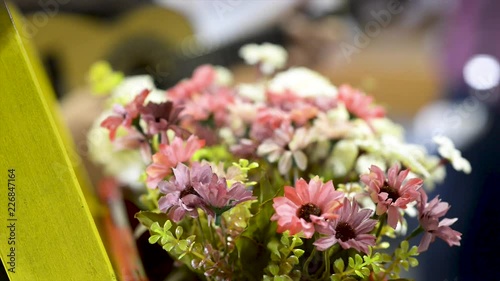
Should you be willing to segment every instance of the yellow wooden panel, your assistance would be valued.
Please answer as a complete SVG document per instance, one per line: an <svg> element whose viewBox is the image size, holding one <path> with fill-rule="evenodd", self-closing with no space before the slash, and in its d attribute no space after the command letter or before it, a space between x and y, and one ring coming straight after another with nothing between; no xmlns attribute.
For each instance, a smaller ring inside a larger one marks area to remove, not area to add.
<svg viewBox="0 0 500 281"><path fill-rule="evenodd" d="M11 19L7 9L3 3L0 7L0 180L2 187L0 191L0 222L5 225L0 233L0 257L12 281L51 280L92 280L101 281L116 280L114 273L80 188L62 139L58 132L58 126L43 92L47 87L41 85L30 62L20 36ZM8 203L15 203L15 209L8 209ZM10 263L13 258L8 256L15 253L15 263ZM14 168L15 172L10 174L9 170ZM9 192L9 177L11 188Z"/></svg>
<svg viewBox="0 0 500 281"><path fill-rule="evenodd" d="M48 78L44 70L41 62L34 49L31 41L27 39L29 36L24 36L22 28L18 30L21 36L22 43L38 81L45 100L50 108L53 119L57 126L58 132L62 139L67 153L70 159L71 164L70 168L74 170L85 197L86 200L93 217L97 217L101 210L89 178L85 170L81 159L78 154L71 136L64 124L61 113L59 111L59 107ZM17 13L15 9L11 9L11 15L16 25L19 26L23 24L23 18ZM65 173L69 171L68 169L60 169L59 173Z"/></svg>

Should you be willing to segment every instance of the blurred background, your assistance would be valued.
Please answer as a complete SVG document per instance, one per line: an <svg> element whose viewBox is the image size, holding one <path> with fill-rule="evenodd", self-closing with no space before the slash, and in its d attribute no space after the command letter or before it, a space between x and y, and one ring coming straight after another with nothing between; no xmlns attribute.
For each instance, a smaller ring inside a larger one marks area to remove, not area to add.
<svg viewBox="0 0 500 281"><path fill-rule="evenodd" d="M15 2L26 18L22 28L38 50L61 105L62 111L86 167L95 185L100 177L100 168L88 163L85 147L86 132L101 110L102 98L90 95L87 76L90 65L99 60L106 60L117 70L127 75L147 74L152 76L159 88L166 89L191 73L197 65L207 63L226 66L234 72L236 82L251 81L255 78L254 68L245 66L238 56L238 49L245 43L269 42L283 45L290 53L289 64L309 67L327 76L337 85L348 83L375 96L376 100L387 108L390 116L406 127L408 140L431 148L432 136L443 134L452 138L473 166L472 175L457 174L449 168L447 180L435 190L452 205L449 216L459 218L454 228L463 233L462 247L449 248L443 241L438 241L419 258L421 264L411 277L417 280L500 280L496 267L500 262L497 252L500 248L498 236L500 224L496 202L500 196L500 103L498 99L500 44L500 2L493 0L422 0L418 1L402 0L198 0L87 1L65 0L20 0ZM143 261L150 280L164 280L165 277L154 279L169 269L158 269L163 253L160 247L150 247L147 242L139 245L139 252L160 250ZM126 204L126 208L133 208L133 204Z"/></svg>

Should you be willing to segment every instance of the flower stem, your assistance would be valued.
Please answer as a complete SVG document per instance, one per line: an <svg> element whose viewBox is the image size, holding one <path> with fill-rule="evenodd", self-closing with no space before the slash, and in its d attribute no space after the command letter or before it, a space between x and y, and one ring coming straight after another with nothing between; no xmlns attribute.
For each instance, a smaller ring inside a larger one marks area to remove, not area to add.
<svg viewBox="0 0 500 281"><path fill-rule="evenodd" d="M293 170L293 181L294 179L293 183L295 186L296 181L297 183L298 177L298 171L297 167L294 167Z"/></svg>
<svg viewBox="0 0 500 281"><path fill-rule="evenodd" d="M379 218L380 223L378 228L376 232L376 236L378 239L379 235L380 237L381 231L387 220L387 213L383 213L385 214L382 214Z"/></svg>
<svg viewBox="0 0 500 281"><path fill-rule="evenodd" d="M204 233L200 218L199 219L199 215L197 218L198 226L200 230L201 235L203 243L205 244L206 242Z"/></svg>
<svg viewBox="0 0 500 281"><path fill-rule="evenodd" d="M413 238L417 236L425 230L420 226L416 228L404 239L407 241L408 241Z"/></svg>
<svg viewBox="0 0 500 281"><path fill-rule="evenodd" d="M226 221L222 216L220 216L222 219L222 223L220 225L222 232L222 238L224 245L224 249L223 258L228 254L227 231L226 226L225 228Z"/></svg>
<svg viewBox="0 0 500 281"><path fill-rule="evenodd" d="M325 270L321 277L323 278L321 279L327 279L330 275L330 250L332 249L330 249L324 252L324 258Z"/></svg>
<svg viewBox="0 0 500 281"><path fill-rule="evenodd" d="M305 262L303 268L303 273L308 277L310 277L309 272L309 265L313 258L316 254L317 250L315 246L313 249L313 250L308 258Z"/></svg>

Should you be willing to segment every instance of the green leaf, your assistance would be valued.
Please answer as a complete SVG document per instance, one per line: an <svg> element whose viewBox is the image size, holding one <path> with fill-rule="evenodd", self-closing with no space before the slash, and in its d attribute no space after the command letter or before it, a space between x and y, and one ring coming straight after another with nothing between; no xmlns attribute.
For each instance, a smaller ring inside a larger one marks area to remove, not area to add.
<svg viewBox="0 0 500 281"><path fill-rule="evenodd" d="M285 276L275 276L274 279L274 281L287 281L287 280Z"/></svg>
<svg viewBox="0 0 500 281"><path fill-rule="evenodd" d="M293 267L293 265L288 262L285 262L280 265L280 268L282 272L286 272L287 273L291 271Z"/></svg>
<svg viewBox="0 0 500 281"><path fill-rule="evenodd" d="M289 255L291 251L290 249L286 247L281 247L279 251L284 255L282 256L286 256L285 257Z"/></svg>
<svg viewBox="0 0 500 281"><path fill-rule="evenodd" d="M268 268L271 274L274 275L278 275L279 273L279 266L275 264L272 264L268 266Z"/></svg>
<svg viewBox="0 0 500 281"><path fill-rule="evenodd" d="M288 237L284 234L283 234L280 239L281 244L283 244L285 246L289 246L289 241Z"/></svg>
<svg viewBox="0 0 500 281"><path fill-rule="evenodd" d="M175 243L169 242L168 242L163 245L163 249L164 249L168 252L169 252L175 247Z"/></svg>
<svg viewBox="0 0 500 281"><path fill-rule="evenodd" d="M149 237L148 241L150 244L154 244L158 242L157 241L162 237L159 235L153 235Z"/></svg>
<svg viewBox="0 0 500 281"><path fill-rule="evenodd" d="M341 281L341 275L339 274L334 274L330 276L330 280L333 281Z"/></svg>
<svg viewBox="0 0 500 281"><path fill-rule="evenodd" d="M356 254L355 257L355 263L356 267L360 267L361 264L363 264L363 260L361 256L358 254Z"/></svg>
<svg viewBox="0 0 500 281"><path fill-rule="evenodd" d="M419 265L419 263L417 259L412 257L410 257L409 256L408 261L411 267L415 267Z"/></svg>
<svg viewBox="0 0 500 281"><path fill-rule="evenodd" d="M299 263L299 259L295 256L293 255L287 258L287 263L288 261L291 265L295 265Z"/></svg>
<svg viewBox="0 0 500 281"><path fill-rule="evenodd" d="M259 201L263 204L269 200L271 200L276 197L278 196L282 196L283 194L284 186L279 186L271 184L271 183L268 176L264 175L261 179L259 184L257 188L259 189Z"/></svg>
<svg viewBox="0 0 500 281"><path fill-rule="evenodd" d="M292 239L292 243L294 248L299 246L303 245L303 241L302 240L300 237L299 238L297 233L296 235L294 235Z"/></svg>
<svg viewBox="0 0 500 281"><path fill-rule="evenodd" d="M275 196L271 196L270 198L258 206L255 215L249 219L248 226L242 234L235 240L238 256L238 262L243 270L243 274L246 280L261 280L264 273L264 269L268 264L271 257L271 251L267 247L267 243L274 238L278 239L278 235L276 232L277 224L271 221L271 218L274 213L273 202L271 198ZM262 179L258 188L264 189L266 188L270 188L270 181ZM279 187L277 193L283 193L283 186Z"/></svg>
<svg viewBox="0 0 500 281"><path fill-rule="evenodd" d="M177 245L177 246L180 250L184 252L187 251L188 247L188 241L184 240L180 240Z"/></svg>
<svg viewBox="0 0 500 281"><path fill-rule="evenodd" d="M274 254L278 257L281 257L281 255L278 249L280 245L280 244L275 238L268 243L267 248Z"/></svg>
<svg viewBox="0 0 500 281"><path fill-rule="evenodd" d="M296 257L299 258L303 255L305 251L301 249L294 249L293 252Z"/></svg>
<svg viewBox="0 0 500 281"><path fill-rule="evenodd" d="M181 226L177 226L176 231L175 229L175 234L177 239L180 239L183 233L183 228Z"/></svg>
<svg viewBox="0 0 500 281"><path fill-rule="evenodd" d="M337 273L342 273L344 272L344 268L345 268L344 262L342 258L338 258L340 259L335 260L334 265L334 271Z"/></svg>
<svg viewBox="0 0 500 281"><path fill-rule="evenodd" d="M350 268L354 269L355 267L354 259L351 257L349 257L348 260L348 264Z"/></svg>
<svg viewBox="0 0 500 281"><path fill-rule="evenodd" d="M269 261L269 251L264 247L260 244L248 237L241 235L236 241L236 246L238 254L237 258L239 265L242 269L242 273L246 277L243 279L252 281L261 280L264 273L264 268L268 265Z"/></svg>
<svg viewBox="0 0 500 281"><path fill-rule="evenodd" d="M163 229L160 226L158 222L154 222L151 226L150 229L154 232L161 233Z"/></svg>
<svg viewBox="0 0 500 281"><path fill-rule="evenodd" d="M135 214L135 218L137 218L141 224L145 225L148 229L152 229L151 227L155 222L159 224L160 225L164 225L166 221L170 220L169 219L167 215L163 213L157 213L149 211L142 211Z"/></svg>
<svg viewBox="0 0 500 281"><path fill-rule="evenodd" d="M163 230L165 232L169 231L172 226L172 222L169 220L168 220L164 223Z"/></svg>
<svg viewBox="0 0 500 281"><path fill-rule="evenodd" d="M409 242L405 240L404 239L401 243L401 247L400 245L401 250L405 253L407 253L409 248Z"/></svg>

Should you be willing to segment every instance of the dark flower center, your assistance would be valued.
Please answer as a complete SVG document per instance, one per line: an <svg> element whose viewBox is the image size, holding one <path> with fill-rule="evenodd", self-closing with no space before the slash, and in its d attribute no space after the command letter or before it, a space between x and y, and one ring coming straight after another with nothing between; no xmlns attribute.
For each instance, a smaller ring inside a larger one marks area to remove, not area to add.
<svg viewBox="0 0 500 281"><path fill-rule="evenodd" d="M199 197L200 196L196 191L191 185L187 185L185 189L181 191L179 197L180 199L190 194L195 195Z"/></svg>
<svg viewBox="0 0 500 281"><path fill-rule="evenodd" d="M308 222L311 222L310 215L320 216L321 214L321 209L315 205L311 203L309 203L302 205L297 211L297 217L301 218Z"/></svg>
<svg viewBox="0 0 500 281"><path fill-rule="evenodd" d="M384 186L380 188L380 192L385 192L388 194L388 198L392 199L392 202L395 202L400 196L398 190L390 186L386 180L384 183Z"/></svg>
<svg viewBox="0 0 500 281"><path fill-rule="evenodd" d="M350 239L352 239L356 238L356 234L354 230L351 226L351 225L345 222L341 222L339 223L338 223L335 229L336 232L335 237L340 240L344 242Z"/></svg>

